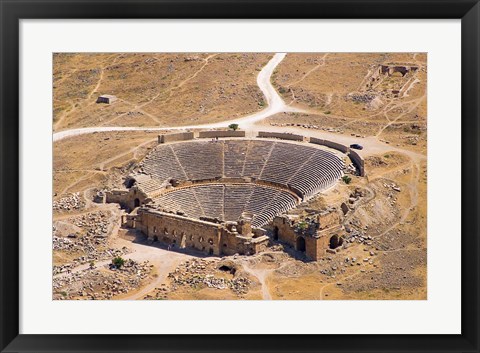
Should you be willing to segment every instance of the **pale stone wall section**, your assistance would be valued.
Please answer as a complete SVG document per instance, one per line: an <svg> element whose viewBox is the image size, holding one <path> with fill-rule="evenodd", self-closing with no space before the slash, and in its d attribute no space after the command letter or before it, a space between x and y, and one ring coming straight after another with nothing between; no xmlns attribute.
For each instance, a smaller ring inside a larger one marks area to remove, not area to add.
<svg viewBox="0 0 480 353"><path fill-rule="evenodd" d="M158 143L166 143L178 141L183 141L190 140L194 139L194 133L192 132L176 132L178 133L173 133L163 134L158 136Z"/></svg>
<svg viewBox="0 0 480 353"><path fill-rule="evenodd" d="M288 133L268 132L264 131L259 131L258 133L258 137L265 138L275 138L287 140L300 141L304 141L305 137L301 135L294 134Z"/></svg>
<svg viewBox="0 0 480 353"><path fill-rule="evenodd" d="M200 131L199 134L199 138L214 138L219 137L217 138L236 137L245 137L247 133L243 130L239 130L235 131L231 130L211 130L209 131Z"/></svg>

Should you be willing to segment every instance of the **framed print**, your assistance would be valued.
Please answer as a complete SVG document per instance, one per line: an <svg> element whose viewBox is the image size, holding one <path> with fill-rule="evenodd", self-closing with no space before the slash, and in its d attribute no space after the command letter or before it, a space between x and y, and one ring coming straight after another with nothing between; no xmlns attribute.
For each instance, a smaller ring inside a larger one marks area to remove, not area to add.
<svg viewBox="0 0 480 353"><path fill-rule="evenodd" d="M478 66L479 5L477 1L442 1L318 2L164 2L2 1L2 63L1 352L192 351L313 351L478 352Z"/></svg>

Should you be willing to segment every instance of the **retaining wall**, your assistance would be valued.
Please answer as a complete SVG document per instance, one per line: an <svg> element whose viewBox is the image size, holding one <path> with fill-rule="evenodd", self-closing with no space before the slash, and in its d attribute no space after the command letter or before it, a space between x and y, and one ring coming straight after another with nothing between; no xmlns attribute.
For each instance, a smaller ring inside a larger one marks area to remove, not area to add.
<svg viewBox="0 0 480 353"><path fill-rule="evenodd" d="M171 133L163 134L158 136L158 143L165 143L177 141L191 140L195 137L193 132L177 132L175 133Z"/></svg>
<svg viewBox="0 0 480 353"><path fill-rule="evenodd" d="M346 153L350 151L350 148L347 146L331 141L317 138L311 137L310 140L311 143L322 145L338 150L344 153Z"/></svg>
<svg viewBox="0 0 480 353"><path fill-rule="evenodd" d="M218 138L227 137L245 137L247 133L243 130L236 130L238 131L230 130L211 130L209 131L200 131L199 134L199 138L211 138L220 137Z"/></svg>
<svg viewBox="0 0 480 353"><path fill-rule="evenodd" d="M322 145L338 150L349 155L350 158L357 168L359 172L360 176L365 176L364 160L359 154L351 149L347 146L332 141L311 137L310 140L311 143Z"/></svg>
<svg viewBox="0 0 480 353"><path fill-rule="evenodd" d="M364 159L356 152L352 150L350 150L349 155L350 158L356 166L359 172L361 177L365 176Z"/></svg>
<svg viewBox="0 0 480 353"><path fill-rule="evenodd" d="M263 131L259 131L258 136L258 137L267 138L275 138L289 140L300 141L304 141L304 136L295 134L285 133L269 132Z"/></svg>

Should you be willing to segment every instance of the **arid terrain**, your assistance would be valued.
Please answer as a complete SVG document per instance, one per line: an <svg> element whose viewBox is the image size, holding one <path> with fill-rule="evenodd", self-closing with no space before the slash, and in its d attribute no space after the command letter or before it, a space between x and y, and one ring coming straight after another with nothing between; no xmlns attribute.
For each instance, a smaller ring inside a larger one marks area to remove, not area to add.
<svg viewBox="0 0 480 353"><path fill-rule="evenodd" d="M95 126L162 126L195 124L216 122L245 115L262 109L265 105L264 98L256 83L257 72L271 59L271 54L123 54L55 54L53 87L54 91L54 108L53 131L82 127ZM97 97L103 94L117 95L118 100L115 105L107 105L95 104Z"/></svg>
<svg viewBox="0 0 480 353"><path fill-rule="evenodd" d="M53 70L53 192L53 299L188 299L195 300L218 299L282 300L379 299L406 300L427 298L427 55L422 53L382 53L242 54L191 53L153 54L55 54ZM253 255L209 256L195 250L171 248L161 242L149 240L140 232L122 225L121 220L127 213L118 204L97 202L98 194L123 184L127 176L157 144L158 135L172 130L226 128L234 122L252 138L260 131L284 132L334 141L347 145L356 143L364 147L356 152L365 160L366 177L352 175L348 184L340 179L334 186L292 210L288 214L303 216L329 206L340 208L345 201L351 211L343 219L345 243L342 248L325 254L319 261L312 261L286 244L272 240L266 251ZM112 104L95 103L101 94L114 95L119 99ZM125 261L120 268L112 265L114 257ZM273 65L265 69L271 60L276 60Z"/></svg>

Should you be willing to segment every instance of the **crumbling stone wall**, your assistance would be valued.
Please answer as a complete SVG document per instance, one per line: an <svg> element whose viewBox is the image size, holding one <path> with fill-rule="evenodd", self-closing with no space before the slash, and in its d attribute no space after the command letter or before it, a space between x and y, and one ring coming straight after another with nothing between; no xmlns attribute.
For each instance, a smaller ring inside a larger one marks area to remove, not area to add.
<svg viewBox="0 0 480 353"><path fill-rule="evenodd" d="M163 134L158 136L158 144L165 143L179 141L191 140L195 137L193 132L177 132L175 133L171 133Z"/></svg>
<svg viewBox="0 0 480 353"><path fill-rule="evenodd" d="M168 245L180 248L189 248L198 250L206 254L219 256L223 255L244 254L254 254L259 252L265 250L268 243L268 237L264 235L256 237L255 233L246 235L239 234L235 227L228 227L224 224L220 224L199 220L146 208L140 208L137 215L134 220L128 219L130 225L134 224L136 229L138 229L147 236L150 240L160 241Z"/></svg>
<svg viewBox="0 0 480 353"><path fill-rule="evenodd" d="M324 224L323 227L318 224L315 230L307 230L300 233L295 225L299 220L290 219L288 216L278 216L274 218L272 225L273 227L274 237L278 237L278 240L291 246L298 251L304 251L307 258L316 261L323 257L326 251L329 251L330 239L334 236L341 237L342 226L339 224L340 218L338 212L332 212L331 215L324 214L321 220ZM298 247L305 243L305 248L301 249Z"/></svg>
<svg viewBox="0 0 480 353"><path fill-rule="evenodd" d="M340 151L344 153L346 153L350 151L350 148L347 146L331 141L317 138L311 137L310 139L310 143L318 144L319 145L323 145Z"/></svg>
<svg viewBox="0 0 480 353"><path fill-rule="evenodd" d="M357 168L358 172L359 172L360 176L365 176L365 172L364 161L362 157L356 152L347 146L332 141L311 137L309 142L314 144L323 145L335 149L348 154L350 158Z"/></svg>
<svg viewBox="0 0 480 353"><path fill-rule="evenodd" d="M106 192L106 203L117 203L128 210L132 210L136 208L152 201L145 193L140 190L135 186L134 186L129 189L117 189L111 190Z"/></svg>
<svg viewBox="0 0 480 353"><path fill-rule="evenodd" d="M383 74L391 75L397 72L401 73L403 77L411 71L417 71L419 67L415 66L394 65L381 65L379 68L380 73Z"/></svg>
<svg viewBox="0 0 480 353"><path fill-rule="evenodd" d="M349 155L350 158L353 162L357 168L361 177L365 176L365 172L364 159L356 152L352 150L350 150Z"/></svg>
<svg viewBox="0 0 480 353"><path fill-rule="evenodd" d="M287 133L268 132L264 131L259 131L258 133L258 137L267 138L275 138L287 140L302 141L304 141L304 136L295 134Z"/></svg>
<svg viewBox="0 0 480 353"><path fill-rule="evenodd" d="M221 138L230 137L245 137L247 133L243 130L236 130L238 131L230 130L211 130L209 131L200 131L199 134L199 138L213 138L217 137Z"/></svg>
<svg viewBox="0 0 480 353"><path fill-rule="evenodd" d="M317 220L318 224L318 228L319 230L323 230L339 224L341 220L339 212L336 210L330 210L332 211L327 211L319 213L318 216Z"/></svg>

